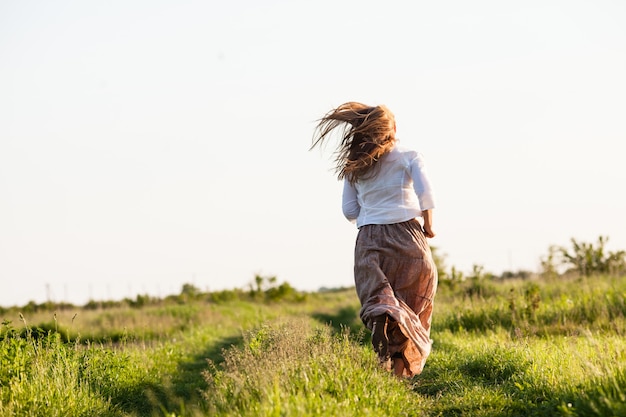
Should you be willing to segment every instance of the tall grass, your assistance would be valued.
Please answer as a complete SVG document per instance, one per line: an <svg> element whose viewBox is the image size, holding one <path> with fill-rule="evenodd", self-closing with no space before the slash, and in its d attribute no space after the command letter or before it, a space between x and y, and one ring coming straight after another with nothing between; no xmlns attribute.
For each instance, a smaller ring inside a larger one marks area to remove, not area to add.
<svg viewBox="0 0 626 417"><path fill-rule="evenodd" d="M491 281L471 280L442 285L436 300L432 334L434 340L433 351L421 376L401 381L378 367L368 336L358 318L359 307L354 290L310 294L283 301L235 297L197 297L185 303L151 303L138 307L118 306L36 313L21 320L16 310L5 311L0 332L0 415L23 416L312 416L615 416L626 415L626 361L625 316L626 278L594 277L567 281Z"/></svg>
<svg viewBox="0 0 626 417"><path fill-rule="evenodd" d="M626 331L626 278L597 276L590 278L571 279L563 281L512 281L501 283L489 281L468 281L457 286L454 291L444 286L436 300L437 306L433 325L437 330L441 330L486 332L498 328L506 329L517 334L541 336L550 335L575 335L588 330L608 332L624 335Z"/></svg>
<svg viewBox="0 0 626 417"><path fill-rule="evenodd" d="M6 337L0 345L0 355L2 364L0 372L0 385L2 392L0 399L0 416L64 416L73 415L77 416L116 415L109 397L102 395L93 395L94 386L84 383L85 353L62 344L58 334L40 339Z"/></svg>
<svg viewBox="0 0 626 417"><path fill-rule="evenodd" d="M204 373L209 386L203 394L211 415L256 416L274 416L289 415L298 416L317 415L322 416L407 415L408 410L414 416L421 400L402 387L401 383L378 369L377 362L368 349L351 338L348 332L332 333L329 327L314 326L307 320L290 320L277 324L266 325L248 334L242 347L232 349L226 353L223 367L213 367Z"/></svg>
<svg viewBox="0 0 626 417"><path fill-rule="evenodd" d="M201 373L207 368L207 358L218 364L223 360L222 351L242 342L243 332L279 316L306 316L314 312L333 312L353 293L343 293L325 297L312 295L307 303L295 302L273 303L235 299L229 302L209 303L203 300L184 305L149 306L139 309L117 307L98 310L89 309L42 315L25 319L16 311L2 322L0 333L0 415L49 415L124 416L169 415L173 412L183 415L202 415L201 391L206 385ZM21 327L13 323L23 322Z"/></svg>

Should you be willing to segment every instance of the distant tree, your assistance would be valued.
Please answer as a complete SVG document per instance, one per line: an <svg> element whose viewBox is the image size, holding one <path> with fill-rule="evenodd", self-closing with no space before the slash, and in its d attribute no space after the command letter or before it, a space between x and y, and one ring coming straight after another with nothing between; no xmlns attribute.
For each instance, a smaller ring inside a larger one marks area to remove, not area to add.
<svg viewBox="0 0 626 417"><path fill-rule="evenodd" d="M465 280L465 277L462 271L457 270L456 267L453 266L451 269L450 278L450 280L455 281L461 281Z"/></svg>
<svg viewBox="0 0 626 417"><path fill-rule="evenodd" d="M464 283L464 295L470 298L484 298L489 297L495 294L495 289L493 283L494 274L485 271L484 266L475 263L472 267L472 271Z"/></svg>
<svg viewBox="0 0 626 417"><path fill-rule="evenodd" d="M490 273L485 271L484 265L474 264L472 266L472 271L469 277L468 276L469 279L479 281L493 278L493 274Z"/></svg>
<svg viewBox="0 0 626 417"><path fill-rule="evenodd" d="M249 286L249 295L252 299L270 301L288 300L291 301L304 301L306 298L306 294L301 294L287 282L285 282L279 285L277 277L273 276L266 277L256 274L253 281Z"/></svg>
<svg viewBox="0 0 626 417"><path fill-rule="evenodd" d="M608 265L609 273L613 275L622 275L626 274L626 251L620 250L621 251L613 252L609 253L608 261Z"/></svg>
<svg viewBox="0 0 626 417"><path fill-rule="evenodd" d="M263 289L265 278L259 275L256 275L254 279L254 281L256 285L256 287L254 291L257 293L260 293L264 290Z"/></svg>
<svg viewBox="0 0 626 417"><path fill-rule="evenodd" d="M200 294L200 289L198 288L194 285L189 283L184 283L181 290L181 295L185 295L191 298L193 298Z"/></svg>
<svg viewBox="0 0 626 417"><path fill-rule="evenodd" d="M289 283L284 283L280 285L268 288L265 292L267 299L273 301L277 301L282 299L293 298L297 292Z"/></svg>
<svg viewBox="0 0 626 417"><path fill-rule="evenodd" d="M250 289L249 293L251 297L262 297L267 291L272 289L276 287L277 280L277 276L272 276L266 277L256 274L252 283L249 285Z"/></svg>
<svg viewBox="0 0 626 417"><path fill-rule="evenodd" d="M569 266L583 276L589 276L595 274L622 274L626 272L626 251L608 252L605 247L609 237L599 236L597 243L578 242L573 237L571 240L572 246L571 250L564 247L560 248L560 252L563 264Z"/></svg>

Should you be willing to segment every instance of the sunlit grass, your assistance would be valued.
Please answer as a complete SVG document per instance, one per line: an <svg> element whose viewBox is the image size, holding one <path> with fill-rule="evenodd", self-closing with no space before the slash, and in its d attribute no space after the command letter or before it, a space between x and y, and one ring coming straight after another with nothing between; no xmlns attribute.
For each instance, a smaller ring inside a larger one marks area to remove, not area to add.
<svg viewBox="0 0 626 417"><path fill-rule="evenodd" d="M508 332L496 332L485 335L464 332L456 333L445 331L439 337L425 371L414 386L417 393L436 399L433 410L446 415L525 415L558 415L563 410L574 415L604 415L600 414L588 414L588 406L583 414L575 414L577 409L592 402L589 392L598 387L598 382L623 374L626 367L626 341L618 336L594 336L590 334L575 337L561 336L538 338L512 338ZM618 406L619 397L608 400L613 403L609 408ZM626 393L626 386L622 385L619 392Z"/></svg>
<svg viewBox="0 0 626 417"><path fill-rule="evenodd" d="M455 292L444 287L437 297L433 325L435 330L467 331L488 332L500 327L515 333L540 336L555 335L574 335L589 329L612 332L624 335L626 331L626 280L612 277L595 277L564 281L515 281L496 283L488 281L475 283L467 282L458 285ZM474 291L477 287L485 287L489 290Z"/></svg>
<svg viewBox="0 0 626 417"><path fill-rule="evenodd" d="M564 282L548 281L459 282L454 289L444 286L437 297L432 331L433 351L421 376L401 381L379 367L357 313L359 308L354 289L307 295L306 301L273 301L220 296L218 303L206 297L182 303L155 303L138 307L94 308L20 315L18 310L6 313L0 331L0 415L154 416L362 416L589 416L626 415L625 278L597 277Z"/></svg>
<svg viewBox="0 0 626 417"><path fill-rule="evenodd" d="M348 332L333 333L329 327L300 319L263 326L246 335L244 344L227 352L222 366L213 366L204 374L209 385L203 394L211 414L224 415L257 416L284 415L305 416L311 415L338 416L388 415L406 415L407 410L412 410L410 415L424 415L419 411L420 398L411 394L402 383L380 369L369 349L353 339Z"/></svg>

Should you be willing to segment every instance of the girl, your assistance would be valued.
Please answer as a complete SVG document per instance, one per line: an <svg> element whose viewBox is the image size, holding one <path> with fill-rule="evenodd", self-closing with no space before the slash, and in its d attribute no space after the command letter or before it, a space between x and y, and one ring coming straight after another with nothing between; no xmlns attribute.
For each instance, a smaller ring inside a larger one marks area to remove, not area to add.
<svg viewBox="0 0 626 417"><path fill-rule="evenodd" d="M383 367L394 372L398 376L409 377L420 373L431 350L430 328L434 298L437 286L437 271L426 239L435 236L432 226L432 212L434 205L431 187L426 175L422 157L419 153L399 147L395 136L396 128L394 115L384 105L372 107L356 102L348 102L327 113L318 123L311 148L322 145L336 128L342 127L342 137L336 152L336 172L339 179L344 181L342 207L345 217L359 228L355 249L354 273L356 290L361 303L360 318L368 329L372 331L372 344Z"/></svg>

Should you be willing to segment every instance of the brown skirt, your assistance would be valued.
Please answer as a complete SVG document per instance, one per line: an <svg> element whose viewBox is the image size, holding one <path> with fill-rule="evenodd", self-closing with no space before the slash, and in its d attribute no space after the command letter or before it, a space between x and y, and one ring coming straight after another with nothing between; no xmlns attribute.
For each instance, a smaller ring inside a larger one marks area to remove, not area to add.
<svg viewBox="0 0 626 417"><path fill-rule="evenodd" d="M387 225L365 225L360 228L356 239L354 272L356 290L361 303L360 317L367 328L372 330L372 318L386 314L391 318L391 324L388 329L389 345L389 355L394 356L402 355L409 368L405 370L407 377L421 373L431 348L430 330L434 299L438 280L436 267L420 223L415 219L404 222Z"/></svg>

